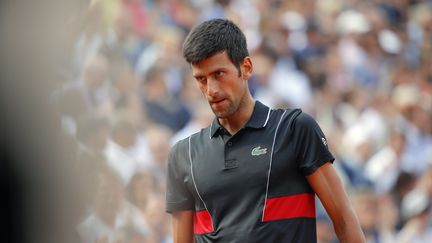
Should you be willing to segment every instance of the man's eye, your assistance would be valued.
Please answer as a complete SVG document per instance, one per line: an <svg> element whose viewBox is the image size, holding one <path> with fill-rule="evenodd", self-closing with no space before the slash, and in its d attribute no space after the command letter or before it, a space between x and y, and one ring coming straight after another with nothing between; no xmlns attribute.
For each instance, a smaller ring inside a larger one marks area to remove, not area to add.
<svg viewBox="0 0 432 243"><path fill-rule="evenodd" d="M219 77L223 76L224 74L224 72L222 71L218 71L217 73L216 71L216 76Z"/></svg>
<svg viewBox="0 0 432 243"><path fill-rule="evenodd" d="M205 77L196 77L196 79L198 82L202 82L205 81Z"/></svg>

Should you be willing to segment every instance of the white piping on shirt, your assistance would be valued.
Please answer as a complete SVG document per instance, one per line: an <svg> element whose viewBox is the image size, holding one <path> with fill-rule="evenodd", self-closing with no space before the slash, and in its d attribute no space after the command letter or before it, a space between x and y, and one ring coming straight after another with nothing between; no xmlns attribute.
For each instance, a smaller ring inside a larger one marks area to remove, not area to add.
<svg viewBox="0 0 432 243"><path fill-rule="evenodd" d="M265 122L263 126L264 127L265 127L269 119L271 109L269 107L267 117Z"/></svg>
<svg viewBox="0 0 432 243"><path fill-rule="evenodd" d="M212 127L213 123L211 123L209 136L210 140L212 137Z"/></svg>
<svg viewBox="0 0 432 243"><path fill-rule="evenodd" d="M266 204L266 200L268 195L269 183L270 176L272 163L274 147L276 139L277 132L281 122L286 112L286 109L281 116L281 117L277 125L274 135L273 142L271 150L270 158L270 162L269 166L267 179L266 192L264 200L264 204L262 218L262 222L264 221L264 217Z"/></svg>
<svg viewBox="0 0 432 243"><path fill-rule="evenodd" d="M198 196L202 202L205 208L210 215L211 216L210 212L207 207L198 190L197 187L194 177L193 170L193 166L191 152L191 137L193 136L190 136L188 140L188 147L190 163L190 170L193 184L194 184L195 189ZM212 229L214 230L213 221L212 219L211 221L212 225Z"/></svg>

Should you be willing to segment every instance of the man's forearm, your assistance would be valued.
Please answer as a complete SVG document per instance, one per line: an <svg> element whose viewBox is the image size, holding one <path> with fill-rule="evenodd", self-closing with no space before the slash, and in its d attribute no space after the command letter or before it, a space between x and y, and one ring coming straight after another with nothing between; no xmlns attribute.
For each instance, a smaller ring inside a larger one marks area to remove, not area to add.
<svg viewBox="0 0 432 243"><path fill-rule="evenodd" d="M176 243L194 243L193 222L193 212L191 211L180 211L174 213L172 218L173 234L173 242Z"/></svg>
<svg viewBox="0 0 432 243"><path fill-rule="evenodd" d="M362 243L366 242L364 236L364 235L356 219L351 219L342 223L334 224L334 228L338 239L341 243Z"/></svg>

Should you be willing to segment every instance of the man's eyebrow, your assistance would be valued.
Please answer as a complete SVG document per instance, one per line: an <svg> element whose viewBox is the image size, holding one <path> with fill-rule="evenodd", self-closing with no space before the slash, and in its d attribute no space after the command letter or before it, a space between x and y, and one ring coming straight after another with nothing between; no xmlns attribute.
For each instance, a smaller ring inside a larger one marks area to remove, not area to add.
<svg viewBox="0 0 432 243"><path fill-rule="evenodd" d="M225 71L227 69L224 67L220 67L216 68L216 69L212 71L212 73L221 71Z"/></svg>
<svg viewBox="0 0 432 243"><path fill-rule="evenodd" d="M216 67L215 69L208 72L209 75L215 74L217 72L221 72L219 71L226 72L227 68L225 67ZM205 74L203 73L192 73L192 76L196 78L199 77L205 76Z"/></svg>
<svg viewBox="0 0 432 243"><path fill-rule="evenodd" d="M227 69L223 67L219 67L214 70L210 72L210 74L214 74L218 72L226 72Z"/></svg>
<svg viewBox="0 0 432 243"><path fill-rule="evenodd" d="M195 78L201 77L204 75L200 74L193 74L191 75Z"/></svg>

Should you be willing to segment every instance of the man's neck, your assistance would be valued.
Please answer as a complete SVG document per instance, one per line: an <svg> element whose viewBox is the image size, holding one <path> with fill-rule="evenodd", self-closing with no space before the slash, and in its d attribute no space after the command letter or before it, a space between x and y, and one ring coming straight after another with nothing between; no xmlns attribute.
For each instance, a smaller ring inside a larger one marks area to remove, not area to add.
<svg viewBox="0 0 432 243"><path fill-rule="evenodd" d="M226 118L220 118L218 119L220 124L232 135L236 134L240 129L244 127L244 125L248 122L252 115L254 109L255 103L251 95L248 95L240 106L238 110L235 114L230 117Z"/></svg>

